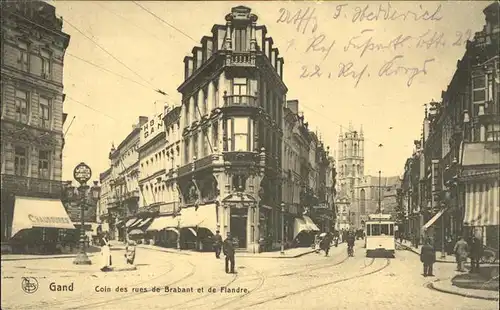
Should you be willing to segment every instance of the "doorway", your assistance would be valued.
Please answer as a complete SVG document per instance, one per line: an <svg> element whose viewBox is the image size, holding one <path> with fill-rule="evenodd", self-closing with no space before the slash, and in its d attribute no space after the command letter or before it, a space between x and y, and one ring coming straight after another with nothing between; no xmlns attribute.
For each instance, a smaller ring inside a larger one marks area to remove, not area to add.
<svg viewBox="0 0 500 310"><path fill-rule="evenodd" d="M237 248L246 248L247 242L247 231L246 233L247 225L247 208L231 208L231 217L230 221L231 237L234 243Z"/></svg>

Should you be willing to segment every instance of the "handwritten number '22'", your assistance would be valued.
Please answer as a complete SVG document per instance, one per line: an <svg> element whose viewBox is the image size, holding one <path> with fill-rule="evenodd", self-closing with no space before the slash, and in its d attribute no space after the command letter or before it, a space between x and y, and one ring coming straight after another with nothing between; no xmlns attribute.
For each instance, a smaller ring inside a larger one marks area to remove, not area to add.
<svg viewBox="0 0 500 310"><path fill-rule="evenodd" d="M317 65L315 65L314 70L313 72L309 73L308 74L307 66L303 65L302 68L302 73L300 76L300 78L311 78L316 76L320 78L322 73L320 72L321 68Z"/></svg>

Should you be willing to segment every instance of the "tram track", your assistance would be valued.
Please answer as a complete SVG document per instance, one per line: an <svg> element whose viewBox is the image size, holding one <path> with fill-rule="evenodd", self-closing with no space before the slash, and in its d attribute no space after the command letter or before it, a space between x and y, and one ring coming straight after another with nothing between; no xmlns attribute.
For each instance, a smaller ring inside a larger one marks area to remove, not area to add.
<svg viewBox="0 0 500 310"><path fill-rule="evenodd" d="M252 294L258 291L264 285L266 278L263 273L253 268L250 269L253 269L258 276L258 281L257 285L242 295L237 296L231 298L225 302L221 304L215 304L217 305L210 309L214 310L227 306L236 302L238 302Z"/></svg>
<svg viewBox="0 0 500 310"><path fill-rule="evenodd" d="M181 306L195 302L201 300L210 296L212 296L212 293L206 293L201 296L176 304L172 305L169 305L169 308L173 308ZM232 280L224 284L220 285L221 286L225 286L225 287L229 286L233 283L238 279L238 274L235 274L232 279ZM182 309L189 309L200 306L198 305L194 305L196 306L191 306L186 308L182 307ZM212 284L209 286L212 286L217 287Z"/></svg>
<svg viewBox="0 0 500 310"><path fill-rule="evenodd" d="M345 282L352 280L369 276L378 273L390 266L390 259L386 258L383 266L371 271L356 275L339 279L316 285L308 287L304 289L292 291L293 292L288 292L276 297L266 299L249 305L245 305L240 308L236 308L237 310L244 309L249 309L247 308L263 305L271 302L307 292L309 292L321 288ZM374 258L373 261L368 265L362 268L363 271L368 267L372 265L375 260Z"/></svg>

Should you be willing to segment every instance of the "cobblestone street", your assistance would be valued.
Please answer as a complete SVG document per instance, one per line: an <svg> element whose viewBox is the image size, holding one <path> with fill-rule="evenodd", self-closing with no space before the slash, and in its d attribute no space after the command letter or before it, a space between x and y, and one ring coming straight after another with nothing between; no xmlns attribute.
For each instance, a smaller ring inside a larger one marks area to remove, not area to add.
<svg viewBox="0 0 500 310"><path fill-rule="evenodd" d="M224 274L224 261L215 259L211 253L199 253L189 256L144 249L138 249L137 271L110 272L106 273L98 272L98 257L93 257L93 266L74 266L71 259L56 259L2 262L2 309L133 309L145 305L153 309L362 309L370 307L376 309L422 308L429 309L496 309L496 302L467 298L438 292L428 288L427 283L452 275L454 264L435 264L435 278L425 278L421 276L421 266L418 256L408 251L398 251L395 259L377 258L365 258L363 249L358 247L354 258L347 258L345 245L341 244L338 248L332 248L330 257L316 254L311 254L295 259L274 259L242 257L236 259L237 274ZM40 285L34 294L24 293L21 285L22 277L35 277ZM49 285L54 282L60 285L74 283L74 291L56 292L49 290ZM121 249L116 249L113 253L114 264L120 264ZM166 285L172 290L183 290L188 292L165 292ZM221 287L227 287L229 291L221 291ZM153 293L153 286L159 289ZM115 290L121 288L121 293Z"/></svg>

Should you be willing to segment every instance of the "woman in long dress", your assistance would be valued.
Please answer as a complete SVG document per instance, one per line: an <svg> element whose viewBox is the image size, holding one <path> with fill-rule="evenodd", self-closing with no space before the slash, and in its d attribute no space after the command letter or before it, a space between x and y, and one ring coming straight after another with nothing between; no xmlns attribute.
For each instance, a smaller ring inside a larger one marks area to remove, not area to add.
<svg viewBox="0 0 500 310"><path fill-rule="evenodd" d="M110 249L109 242L106 236L104 236L101 240L101 271L109 271L112 264L111 257L111 253Z"/></svg>
<svg viewBox="0 0 500 310"><path fill-rule="evenodd" d="M126 247L126 251L125 255L127 263L127 264L132 265L134 264L135 257L136 251L136 242L132 240L129 240Z"/></svg>

